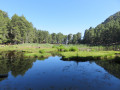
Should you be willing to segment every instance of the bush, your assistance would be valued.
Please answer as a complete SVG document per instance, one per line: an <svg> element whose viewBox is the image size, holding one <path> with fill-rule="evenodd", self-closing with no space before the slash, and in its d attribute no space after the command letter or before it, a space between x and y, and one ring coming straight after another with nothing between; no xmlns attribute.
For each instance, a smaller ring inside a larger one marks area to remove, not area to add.
<svg viewBox="0 0 120 90"><path fill-rule="evenodd" d="M78 51L78 48L76 47L70 47L69 51Z"/></svg>
<svg viewBox="0 0 120 90"><path fill-rule="evenodd" d="M57 47L58 51L64 51L65 47L63 45L59 45L61 46Z"/></svg>
<svg viewBox="0 0 120 90"><path fill-rule="evenodd" d="M42 54L46 52L43 50L39 50L39 54L40 53Z"/></svg>

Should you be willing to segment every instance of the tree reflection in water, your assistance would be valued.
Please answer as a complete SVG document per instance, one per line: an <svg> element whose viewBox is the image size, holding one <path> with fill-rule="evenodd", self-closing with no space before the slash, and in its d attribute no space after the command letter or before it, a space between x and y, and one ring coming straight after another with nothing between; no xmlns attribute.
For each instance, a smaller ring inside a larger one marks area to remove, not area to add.
<svg viewBox="0 0 120 90"><path fill-rule="evenodd" d="M32 67L34 61L36 61L36 59L34 58L29 58L29 59L24 57L22 52L10 51L12 52L2 52L0 56L0 74L9 74L7 73L11 71L12 75L15 77L19 75L24 75L27 70ZM0 81L5 79L7 77L3 78L0 78Z"/></svg>
<svg viewBox="0 0 120 90"><path fill-rule="evenodd" d="M102 67L111 74L120 79L120 63L119 63L112 61L96 61L96 65L97 64Z"/></svg>
<svg viewBox="0 0 120 90"><path fill-rule="evenodd" d="M60 90L65 88L68 90L78 90L83 89L88 90L94 90L98 89L99 90L106 89L116 90L120 90L119 86L120 84L120 79L119 81L120 76L119 72L120 68L120 64L110 61L100 61L102 60L94 61L74 61L65 61L59 60L62 58L57 56L55 57L49 57L49 58L44 60L45 61L39 61L42 59L40 58L38 58L38 60L34 58L26 58L24 57L22 52L8 52L10 53L5 52L7 53L2 53L0 58L0 74L8 74L8 78L0 78L0 89L12 89L10 90L16 89L18 88L22 90L25 89L30 89L41 90L43 89L48 90L52 88L52 89L56 90L60 89Z"/></svg>
<svg viewBox="0 0 120 90"><path fill-rule="evenodd" d="M110 61L106 60L103 61L99 60L89 60L91 61L87 60L77 60L76 63L89 61L90 63L94 62L98 65L105 69L107 72L120 79L120 62L117 61L119 60L108 60ZM64 60L62 61L66 61L68 60ZM72 60L70 61L75 61L73 60ZM107 76L107 74L105 75ZM107 78L109 77L105 77ZM67 68L68 68L68 67L67 66ZM98 70L98 72L99 72L99 71Z"/></svg>

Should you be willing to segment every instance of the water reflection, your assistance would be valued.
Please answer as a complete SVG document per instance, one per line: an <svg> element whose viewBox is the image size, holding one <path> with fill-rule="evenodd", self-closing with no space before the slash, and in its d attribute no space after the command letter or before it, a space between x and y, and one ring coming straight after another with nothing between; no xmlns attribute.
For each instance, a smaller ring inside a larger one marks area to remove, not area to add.
<svg viewBox="0 0 120 90"><path fill-rule="evenodd" d="M32 67L33 63L36 59L32 58L33 59L28 58L30 59L27 58L24 58L22 53L18 52L12 52L14 51L10 52L6 52L2 53L0 63L0 75L2 75L9 74L7 73L11 71L12 75L15 77L19 75L24 75L26 71Z"/></svg>
<svg viewBox="0 0 120 90"><path fill-rule="evenodd" d="M55 57L50 57L47 59L43 60L37 60L34 58L24 58L22 53L16 52L12 52L12 54L5 53L3 54L5 55L1 56L0 65L0 74L4 75L8 73L8 77L6 77L0 78L0 89L12 89L10 90L17 89L23 90L25 89L53 90L81 90L79 89L86 90L99 90L103 89L116 90L120 90L120 76L119 72L120 68L120 64L114 62L102 61L84 61L86 62L67 61L59 60L62 58L57 56Z"/></svg>
<svg viewBox="0 0 120 90"><path fill-rule="evenodd" d="M98 61L95 63L99 65L102 67L111 74L120 79L120 63L117 63L113 61L100 61L102 62Z"/></svg>

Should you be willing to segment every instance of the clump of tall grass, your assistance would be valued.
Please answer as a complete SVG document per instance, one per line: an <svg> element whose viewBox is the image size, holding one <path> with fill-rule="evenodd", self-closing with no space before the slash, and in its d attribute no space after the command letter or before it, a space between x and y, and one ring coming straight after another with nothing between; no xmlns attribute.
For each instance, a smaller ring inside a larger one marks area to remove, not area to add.
<svg viewBox="0 0 120 90"><path fill-rule="evenodd" d="M74 51L78 51L78 47L74 46L67 46L63 45L55 46L55 45L51 48L57 48L58 51L63 52Z"/></svg>
<svg viewBox="0 0 120 90"><path fill-rule="evenodd" d="M69 51L78 51L78 48L74 46L72 47L70 47Z"/></svg>
<svg viewBox="0 0 120 90"><path fill-rule="evenodd" d="M64 52L68 52L69 50L69 48L65 48L64 51Z"/></svg>
<svg viewBox="0 0 120 90"><path fill-rule="evenodd" d="M55 45L53 45L52 48L57 48L57 46Z"/></svg>
<svg viewBox="0 0 120 90"><path fill-rule="evenodd" d="M58 46L54 46L51 48L58 48L56 49L60 52L68 52L69 50L69 48L64 46L65 45L60 45Z"/></svg>
<svg viewBox="0 0 120 90"><path fill-rule="evenodd" d="M64 51L65 47L63 45L59 45L61 46L57 47L58 51L60 51L60 52Z"/></svg>
<svg viewBox="0 0 120 90"><path fill-rule="evenodd" d="M43 50L39 50L39 54L40 53L42 54L46 52Z"/></svg>

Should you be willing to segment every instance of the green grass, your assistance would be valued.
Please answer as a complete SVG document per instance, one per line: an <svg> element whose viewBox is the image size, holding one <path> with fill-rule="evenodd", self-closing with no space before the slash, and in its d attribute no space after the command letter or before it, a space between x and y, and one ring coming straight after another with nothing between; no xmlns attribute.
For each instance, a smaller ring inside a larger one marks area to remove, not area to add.
<svg viewBox="0 0 120 90"><path fill-rule="evenodd" d="M17 52L21 51L20 52L22 51L23 52L25 57L47 57L51 56L51 53L49 52L57 51L57 49L56 48L52 48L53 45L51 44L20 44L16 45L0 45L0 51L19 51Z"/></svg>
<svg viewBox="0 0 120 90"><path fill-rule="evenodd" d="M57 45L49 44L19 44L17 45L0 45L0 51L19 51L17 52L21 51L20 52L22 51L23 52L25 57L47 57L51 56L51 53L56 52L60 52L62 57L64 58L62 59L75 59L73 60L78 59L93 59L93 60L97 59L102 60L115 59L117 55L117 58L119 58L120 56L115 54L116 53L120 53L119 51L107 51L103 50L106 48L102 46L95 46L79 45L63 45L55 44Z"/></svg>
<svg viewBox="0 0 120 90"><path fill-rule="evenodd" d="M70 51L78 51L78 47L72 46L74 47L70 47L69 50Z"/></svg>
<svg viewBox="0 0 120 90"><path fill-rule="evenodd" d="M95 60L99 60L97 59L102 60L112 60L116 58L116 52L117 53L119 54L120 52L118 51L104 51L90 52L84 51L80 51L78 52L62 52L61 54L63 57L63 59L82 59ZM118 57L120 57L120 56L117 56Z"/></svg>
<svg viewBox="0 0 120 90"><path fill-rule="evenodd" d="M11 51L15 50L19 51L23 51L28 52L26 51L33 52L38 52L38 51L43 49L48 52L51 51L57 50L56 49L52 49L52 46L54 45L50 44L19 44L17 45L0 45L0 51Z"/></svg>
<svg viewBox="0 0 120 90"><path fill-rule="evenodd" d="M39 54L40 53L42 54L46 52L42 49L43 50L39 50Z"/></svg>

